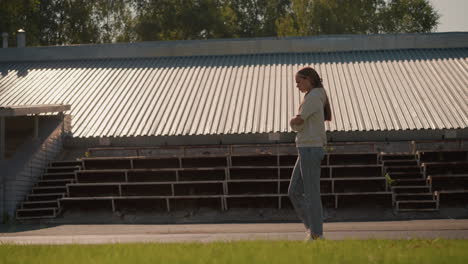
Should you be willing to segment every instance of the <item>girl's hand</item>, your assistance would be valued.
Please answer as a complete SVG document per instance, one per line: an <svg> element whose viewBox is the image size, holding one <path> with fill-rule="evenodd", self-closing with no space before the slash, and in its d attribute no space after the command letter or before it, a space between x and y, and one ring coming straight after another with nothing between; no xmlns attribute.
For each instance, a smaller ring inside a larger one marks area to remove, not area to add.
<svg viewBox="0 0 468 264"><path fill-rule="evenodd" d="M291 118L290 123L291 126L298 126L303 124L304 122L304 121L300 115L296 115L296 116Z"/></svg>

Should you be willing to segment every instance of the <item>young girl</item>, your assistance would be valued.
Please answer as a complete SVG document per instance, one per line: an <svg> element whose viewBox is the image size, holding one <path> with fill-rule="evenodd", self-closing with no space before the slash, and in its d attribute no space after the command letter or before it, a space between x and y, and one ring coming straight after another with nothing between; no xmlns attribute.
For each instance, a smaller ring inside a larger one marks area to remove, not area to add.
<svg viewBox="0 0 468 264"><path fill-rule="evenodd" d="M299 109L299 113L290 120L290 125L293 130L297 132L296 139L296 144L298 151L298 158L294 168L288 192L288 195L299 217L305 225L307 232L307 240L313 240L322 238L323 234L323 225L322 206L320 190L320 174L321 170L320 165L325 153L323 147L327 142L324 121L331 121L331 111L327 96L322 84L322 81L317 72L312 68L306 67L297 72L295 77L296 81L296 85L300 92L306 93Z"/></svg>

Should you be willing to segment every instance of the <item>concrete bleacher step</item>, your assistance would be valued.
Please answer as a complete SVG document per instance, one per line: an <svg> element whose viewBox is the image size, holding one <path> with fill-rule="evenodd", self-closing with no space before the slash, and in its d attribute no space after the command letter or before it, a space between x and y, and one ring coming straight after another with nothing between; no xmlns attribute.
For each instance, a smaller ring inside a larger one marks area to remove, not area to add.
<svg viewBox="0 0 468 264"><path fill-rule="evenodd" d="M61 193L55 193L37 194L28 194L27 196L27 200L30 201L37 201L50 200L62 198L66 195L65 194L64 192L59 192Z"/></svg>
<svg viewBox="0 0 468 264"><path fill-rule="evenodd" d="M438 151L432 150L430 151L418 151L417 153L418 157L421 162L431 162L452 161L468 161L468 150L442 150Z"/></svg>
<svg viewBox="0 0 468 264"><path fill-rule="evenodd" d="M397 160L416 160L416 155L407 153L382 153L381 152L380 157L382 161Z"/></svg>
<svg viewBox="0 0 468 264"><path fill-rule="evenodd" d="M418 164L416 160L384 160L382 162L384 166L417 166Z"/></svg>
<svg viewBox="0 0 468 264"><path fill-rule="evenodd" d="M395 208L397 212L401 212L420 211L437 211L438 209L437 201L433 200L399 200L401 201L396 201L396 205Z"/></svg>
<svg viewBox="0 0 468 264"><path fill-rule="evenodd" d="M47 208L51 208L53 207L58 208L58 204L59 205L57 200L45 200L43 201L25 201L21 203L21 207L18 209L28 209Z"/></svg>
<svg viewBox="0 0 468 264"><path fill-rule="evenodd" d="M32 193L35 194L44 194L53 193L66 192L66 187L64 186L49 186L45 187L33 187L32 189Z"/></svg>
<svg viewBox="0 0 468 264"><path fill-rule="evenodd" d="M398 212L434 212L439 210L436 208L427 208L425 209L399 209Z"/></svg>
<svg viewBox="0 0 468 264"><path fill-rule="evenodd" d="M395 186L422 186L426 184L426 180L424 178L420 177L415 177L417 178L409 178L399 179L395 179Z"/></svg>
<svg viewBox="0 0 468 264"><path fill-rule="evenodd" d="M80 169L80 166L63 166L59 167L50 167L46 168L46 173L66 173L73 172Z"/></svg>
<svg viewBox="0 0 468 264"><path fill-rule="evenodd" d="M423 176L424 175L420 172L390 172L392 173L388 173L388 174L391 178L396 180L401 179L406 179L419 178L424 179Z"/></svg>
<svg viewBox="0 0 468 264"><path fill-rule="evenodd" d="M434 194L438 199L441 205L452 205L450 206L456 205L465 207L468 203L468 189L456 189L452 190L439 190L434 192Z"/></svg>
<svg viewBox="0 0 468 264"><path fill-rule="evenodd" d="M45 207L47 208L43 208L23 209L17 209L16 214L16 219L22 220L25 219L46 218L55 218L58 211L59 210L55 207Z"/></svg>
<svg viewBox="0 0 468 264"><path fill-rule="evenodd" d="M421 170L419 166L415 165L410 165L412 166L392 166L388 167L388 166L385 167L387 172L390 173L401 172L412 173L416 173L421 172Z"/></svg>
<svg viewBox="0 0 468 264"><path fill-rule="evenodd" d="M322 162L323 165L327 163L329 164L327 165L374 165L379 163L378 160L378 153L370 152L372 153L329 153L328 156L328 160L324 159Z"/></svg>
<svg viewBox="0 0 468 264"><path fill-rule="evenodd" d="M43 180L74 180L75 178L75 173L73 172L60 172L58 173L47 173L43 174L42 179Z"/></svg>
<svg viewBox="0 0 468 264"><path fill-rule="evenodd" d="M417 201L424 200L433 200L433 194L428 192L429 193L404 193L394 194L395 200L395 201L408 200L419 200Z"/></svg>
<svg viewBox="0 0 468 264"><path fill-rule="evenodd" d="M468 161L444 161L442 162L425 162L421 163L421 166L426 175L435 174L461 174L468 173Z"/></svg>
<svg viewBox="0 0 468 264"><path fill-rule="evenodd" d="M432 188L432 190L451 190L468 189L468 174L452 174L450 175L431 175L427 177L427 182Z"/></svg>
<svg viewBox="0 0 468 264"><path fill-rule="evenodd" d="M46 180L41 180L37 182L36 187L45 187L60 186L64 186L69 183L73 183L74 181L74 179L70 179L64 179Z"/></svg>
<svg viewBox="0 0 468 264"><path fill-rule="evenodd" d="M74 160L66 160L62 161L52 161L49 163L49 167L73 167L80 166L81 168L82 162L83 161Z"/></svg>
<svg viewBox="0 0 468 264"><path fill-rule="evenodd" d="M429 186L424 185L422 186L393 186L391 187L393 192L396 194L401 193L421 193L430 192L430 190Z"/></svg>

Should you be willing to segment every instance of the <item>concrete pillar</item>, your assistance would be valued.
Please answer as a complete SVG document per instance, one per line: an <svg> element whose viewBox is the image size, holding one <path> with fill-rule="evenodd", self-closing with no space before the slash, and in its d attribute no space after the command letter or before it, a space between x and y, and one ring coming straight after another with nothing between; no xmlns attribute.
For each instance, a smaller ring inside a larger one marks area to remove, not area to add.
<svg viewBox="0 0 468 264"><path fill-rule="evenodd" d="M2 34L3 43L2 47L4 48L8 48L8 33L4 32Z"/></svg>
<svg viewBox="0 0 468 264"><path fill-rule="evenodd" d="M24 48L26 45L26 34L24 30L23 29L19 29L17 33L17 47L20 48Z"/></svg>

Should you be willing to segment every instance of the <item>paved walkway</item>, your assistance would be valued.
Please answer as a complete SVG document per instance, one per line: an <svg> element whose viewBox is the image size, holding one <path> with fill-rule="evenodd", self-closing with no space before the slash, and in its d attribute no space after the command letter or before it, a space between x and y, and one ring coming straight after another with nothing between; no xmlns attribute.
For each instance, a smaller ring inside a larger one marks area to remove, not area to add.
<svg viewBox="0 0 468 264"><path fill-rule="evenodd" d="M139 242L202 242L248 240L303 240L305 235L302 224L293 223L267 224L197 224L175 225L59 225L50 227L18 226L14 227L0 226L0 243L33 244L72 244L126 243ZM324 223L324 237L330 240L353 239L398 239L429 238L468 239L468 219L461 220L423 220L376 222L350 222Z"/></svg>

